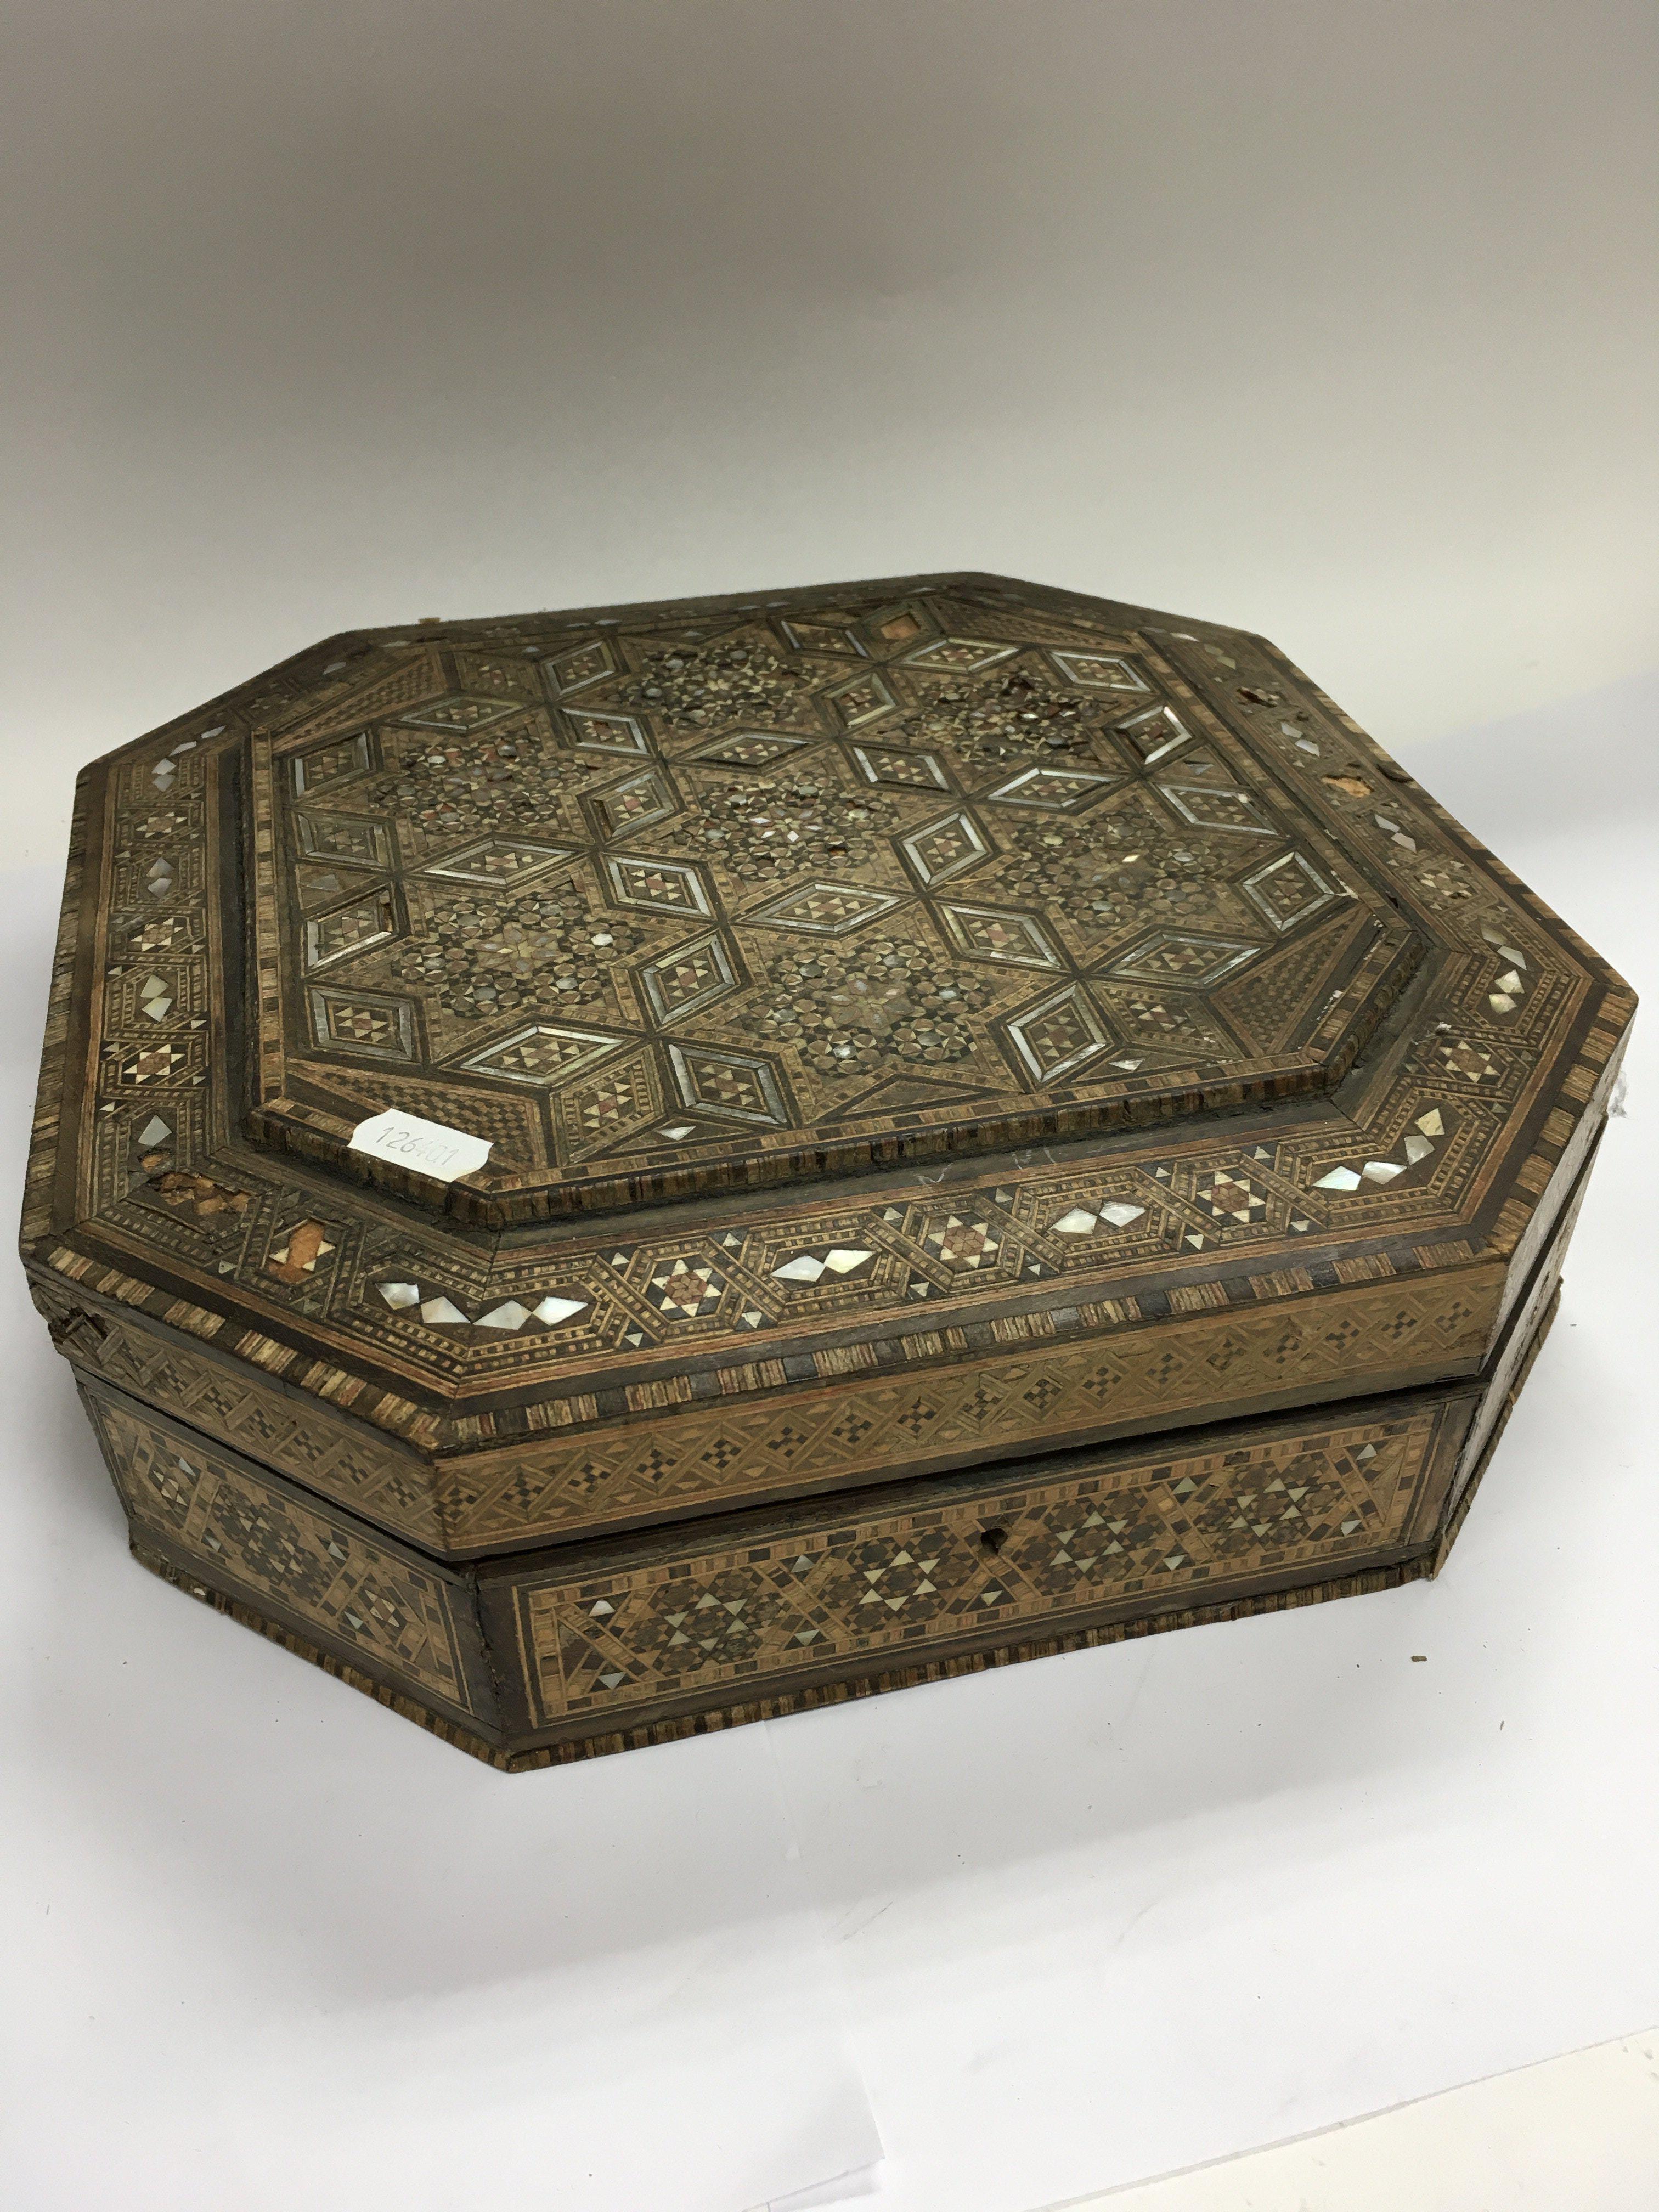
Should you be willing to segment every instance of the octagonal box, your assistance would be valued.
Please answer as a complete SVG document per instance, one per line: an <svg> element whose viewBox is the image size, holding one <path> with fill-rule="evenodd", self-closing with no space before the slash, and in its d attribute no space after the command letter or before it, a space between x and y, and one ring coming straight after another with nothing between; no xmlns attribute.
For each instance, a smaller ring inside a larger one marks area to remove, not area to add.
<svg viewBox="0 0 1659 2212"><path fill-rule="evenodd" d="M1634 1001L1621 981L1273 647L1255 636L1000 579L964 574L337 637L87 769L80 782L21 1243L34 1297L76 1372L145 1565L500 1766L530 1766L1143 1631L1385 1586L1437 1566L1546 1326ZM354 1133L388 1109L488 1141L486 1164L445 1184L354 1150Z"/></svg>

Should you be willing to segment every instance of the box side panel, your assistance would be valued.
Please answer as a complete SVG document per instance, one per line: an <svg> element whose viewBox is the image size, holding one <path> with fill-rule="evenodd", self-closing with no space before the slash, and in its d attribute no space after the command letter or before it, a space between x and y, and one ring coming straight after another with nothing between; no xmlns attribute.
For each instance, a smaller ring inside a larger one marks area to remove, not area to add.
<svg viewBox="0 0 1659 2212"><path fill-rule="evenodd" d="M473 1578L441 1568L88 1376L82 1392L131 1517L135 1556L171 1581L494 1765L516 1769L592 1756L1052 1653L1391 1587L1438 1567L1553 1311L1566 1223L1485 1382L1218 1428L969 1477L908 1485L498 1563Z"/></svg>
<svg viewBox="0 0 1659 2212"><path fill-rule="evenodd" d="M469 1735L490 1742L499 1729L499 1711L470 1580L399 1546L269 1473L82 1373L77 1376L82 1397L127 1514L136 1549L186 1585L196 1581Z"/></svg>
<svg viewBox="0 0 1659 2212"><path fill-rule="evenodd" d="M1591 1152L1555 1222L1552 1241L1511 1309L1504 1335L1489 1371L1491 1377L1454 1473L1443 1520L1449 1530L1488 1461L1554 1316L1560 1296L1565 1260L1589 1187L1595 1155Z"/></svg>
<svg viewBox="0 0 1659 2212"><path fill-rule="evenodd" d="M368 1522L426 1551L441 1553L444 1544L428 1462L382 1431L348 1417L308 1393L294 1389L244 1364L216 1358L118 1308L101 1313L59 1299L53 1332L82 1381L94 1375L132 1397L301 1484L319 1502L343 1506Z"/></svg>
<svg viewBox="0 0 1659 2212"><path fill-rule="evenodd" d="M1477 1382L1279 1418L1036 1465L1021 1482L1006 1471L728 1521L718 1550L667 1531L613 1544L573 1547L532 1565L484 1572L479 1586L487 1632L497 1649L514 1736L550 1760L585 1756L1059 1650L1373 1589L1438 1571L1556 1312L1565 1253L1588 1179L1587 1165L1488 1367Z"/></svg>
<svg viewBox="0 0 1659 2212"><path fill-rule="evenodd" d="M591 1755L1059 1650L1388 1586L1438 1568L1552 1316L1586 1168L1493 1360L1475 1381L1201 1429L972 1474L872 1488L489 1563L474 1575L445 1568L82 1369L77 1376L145 1565L478 1755L515 1768Z"/></svg>
<svg viewBox="0 0 1659 2212"><path fill-rule="evenodd" d="M64 891L53 958L20 1230L20 1243L26 1260L36 1241L51 1235L62 1212L62 1183L66 1146L72 1156L85 1074L83 1062L74 1056L75 1014L90 998L97 886L87 866L88 848L101 802L101 783L96 769L82 769L76 786Z"/></svg>

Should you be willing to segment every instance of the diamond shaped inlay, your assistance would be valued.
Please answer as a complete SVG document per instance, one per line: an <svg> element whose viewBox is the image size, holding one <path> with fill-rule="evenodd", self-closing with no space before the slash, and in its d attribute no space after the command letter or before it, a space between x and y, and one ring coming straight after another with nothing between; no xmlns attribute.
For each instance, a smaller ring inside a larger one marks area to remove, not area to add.
<svg viewBox="0 0 1659 2212"><path fill-rule="evenodd" d="M1128 662L1120 657L1074 651L1054 651L1051 656L1064 678L1079 688L1146 693L1150 688Z"/></svg>
<svg viewBox="0 0 1659 2212"><path fill-rule="evenodd" d="M571 857L568 849L525 839L492 837L474 843L420 871L428 877L481 885L509 884L530 881Z"/></svg>
<svg viewBox="0 0 1659 2212"><path fill-rule="evenodd" d="M752 923L809 935L838 936L850 933L888 913L902 902L897 894L826 883L813 883L803 890L773 901L746 918Z"/></svg>
<svg viewBox="0 0 1659 2212"><path fill-rule="evenodd" d="M350 903L317 916L305 925L306 967L313 971L387 941L394 933L397 915L390 890L383 887Z"/></svg>
<svg viewBox="0 0 1659 2212"><path fill-rule="evenodd" d="M1075 985L1037 1004L1006 1024L1006 1030L1024 1066L1038 1083L1044 1085L1065 1079L1105 1050L1110 1041L1103 1023L1082 989Z"/></svg>
<svg viewBox="0 0 1659 2212"><path fill-rule="evenodd" d="M746 731L726 735L694 751L689 757L701 761L753 768L763 768L793 752L804 750L813 741L808 738L774 732Z"/></svg>
<svg viewBox="0 0 1659 2212"><path fill-rule="evenodd" d="M898 704L891 690L879 675L872 671L862 672L825 695L848 727L855 728L892 712Z"/></svg>
<svg viewBox="0 0 1659 2212"><path fill-rule="evenodd" d="M1115 725L1117 735L1127 741L1143 763L1150 766L1189 740L1192 733L1171 707L1161 706L1150 708Z"/></svg>
<svg viewBox="0 0 1659 2212"><path fill-rule="evenodd" d="M773 1279L787 1283L817 1284L827 1274L839 1278L859 1272L875 1256L872 1249L862 1248L830 1248L815 1252L810 1251L798 1255L772 1270Z"/></svg>
<svg viewBox="0 0 1659 2212"><path fill-rule="evenodd" d="M319 1045L367 1057L395 1060L410 1060L416 1057L416 1034L412 1001L387 994L349 991L317 987L307 994L314 1039Z"/></svg>
<svg viewBox="0 0 1659 2212"><path fill-rule="evenodd" d="M539 1087L550 1087L582 1073L623 1047L627 1040L603 1033L545 1023L533 1023L467 1057L461 1064L469 1070Z"/></svg>
<svg viewBox="0 0 1659 2212"><path fill-rule="evenodd" d="M602 836L613 839L665 820L678 811L677 800L663 778L654 770L647 770L594 796L590 805Z"/></svg>
<svg viewBox="0 0 1659 2212"><path fill-rule="evenodd" d="M595 640L554 657L544 664L545 679L556 694L566 696L616 672L616 665L607 642Z"/></svg>
<svg viewBox="0 0 1659 2212"><path fill-rule="evenodd" d="M1176 981L1200 989L1210 988L1255 957L1261 948L1251 943L1159 931L1152 935L1113 963L1106 972L1115 978L1162 981Z"/></svg>
<svg viewBox="0 0 1659 2212"><path fill-rule="evenodd" d="M1096 1234L1103 1223L1109 1228L1121 1229L1143 1218L1146 1209L1141 1205L1120 1200L1103 1202L1094 1207L1074 1206L1049 1224L1051 1233L1072 1237Z"/></svg>
<svg viewBox="0 0 1659 2212"><path fill-rule="evenodd" d="M699 871L693 866L669 860L629 857L608 858L605 864L614 898L623 906L665 914L712 916L712 907Z"/></svg>
<svg viewBox="0 0 1659 2212"><path fill-rule="evenodd" d="M477 697L455 694L407 713L398 718L404 725L460 734L471 732L521 710L519 702Z"/></svg>
<svg viewBox="0 0 1659 2212"><path fill-rule="evenodd" d="M1278 858L1244 878L1242 889L1277 931L1285 931L1335 899L1339 895L1300 852L1293 851Z"/></svg>
<svg viewBox="0 0 1659 2212"><path fill-rule="evenodd" d="M294 758L291 763L294 787L297 794L307 794L318 788L337 785L366 770L372 763L368 734L364 731L348 738L326 743Z"/></svg>
<svg viewBox="0 0 1659 2212"><path fill-rule="evenodd" d="M1019 649L1016 645L951 636L933 641L903 657L907 665L957 674L973 674L1009 658Z"/></svg>
<svg viewBox="0 0 1659 2212"><path fill-rule="evenodd" d="M586 1144L608 1141L629 1135L652 1120L659 1110L660 1100L654 1078L654 1061L647 1054L637 1054L619 1065L609 1061L599 1073L564 1092L564 1108Z"/></svg>
<svg viewBox="0 0 1659 2212"><path fill-rule="evenodd" d="M1275 828L1249 794L1235 788L1160 783L1157 787L1186 822L1207 829L1256 836L1276 836Z"/></svg>
<svg viewBox="0 0 1659 2212"><path fill-rule="evenodd" d="M583 749L647 755L652 750L641 722L634 716L583 710L565 710L564 721L576 744Z"/></svg>
<svg viewBox="0 0 1659 2212"><path fill-rule="evenodd" d="M760 1058L703 1048L675 1044L670 1046L670 1060L685 1105L724 1118L766 1126L786 1127L788 1118L777 1075L769 1063Z"/></svg>
<svg viewBox="0 0 1659 2212"><path fill-rule="evenodd" d="M346 816L302 812L296 815L295 824L300 849L304 854L341 866L376 869L389 867L392 857L389 834L381 823Z"/></svg>
<svg viewBox="0 0 1659 2212"><path fill-rule="evenodd" d="M965 812L955 812L933 823L901 841L902 848L924 886L930 887L962 874L989 856L993 848L971 817Z"/></svg>
<svg viewBox="0 0 1659 2212"><path fill-rule="evenodd" d="M520 1331L532 1318L550 1328L586 1310L588 1302L548 1294L530 1308L519 1300L512 1298L478 1316L476 1327L502 1331Z"/></svg>
<svg viewBox="0 0 1659 2212"><path fill-rule="evenodd" d="M1028 769L997 787L987 795L988 803L1043 811L1066 812L1078 811L1123 779L1081 770L1040 767Z"/></svg>
<svg viewBox="0 0 1659 2212"><path fill-rule="evenodd" d="M851 749L853 759L867 782L927 789L949 790L949 780L939 760L930 752L913 752L894 748L854 745Z"/></svg>
<svg viewBox="0 0 1659 2212"><path fill-rule="evenodd" d="M793 650L812 653L829 653L860 658L865 657L865 649L852 630L843 625L811 621L780 619L779 629L785 640Z"/></svg>
<svg viewBox="0 0 1659 2212"><path fill-rule="evenodd" d="M964 951L974 957L1007 964L1057 969L1061 960L1040 925L1030 915L975 906L946 904L940 908L949 936Z"/></svg>
<svg viewBox="0 0 1659 2212"><path fill-rule="evenodd" d="M710 1004L737 987L737 977L723 941L716 933L659 958L641 971L641 979L656 1019L665 1024L679 1020Z"/></svg>

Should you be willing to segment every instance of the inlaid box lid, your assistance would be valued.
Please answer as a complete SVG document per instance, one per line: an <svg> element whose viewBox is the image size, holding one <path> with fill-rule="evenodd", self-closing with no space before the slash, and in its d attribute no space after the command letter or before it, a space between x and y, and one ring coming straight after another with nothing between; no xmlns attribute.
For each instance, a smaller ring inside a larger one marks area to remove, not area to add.
<svg viewBox="0 0 1659 2212"><path fill-rule="evenodd" d="M1156 638L1109 617L1083 629L1028 594L923 591L812 609L641 610L511 655L485 635L410 645L356 693L252 733L244 806L258 841L246 1014L255 1073L249 1127L257 1139L338 1164L366 1109L391 1104L492 1138L496 1157L463 1188L421 1194L495 1224L763 1186L1329 1088L1425 948L1377 873L1308 814L1250 737L1204 716Z"/></svg>
<svg viewBox="0 0 1659 2212"><path fill-rule="evenodd" d="M23 1237L38 1297L64 1329L131 1318L433 1453L515 1454L557 1434L574 1456L508 1523L464 1482L444 1493L437 1540L459 1549L988 1455L1461 1370L1479 1364L1590 1142L1632 1001L1620 981L1265 641L1237 631L992 577L962 575L344 635L98 763L82 776ZM351 1149L358 1126L391 1108L489 1141L487 1165L449 1184L403 1173ZM1273 1334L1320 1297L1356 1308L1318 1380ZM811 1401L811 1437L723 1442L712 1408ZM902 1427L922 1376L954 1376L936 1412Z"/></svg>

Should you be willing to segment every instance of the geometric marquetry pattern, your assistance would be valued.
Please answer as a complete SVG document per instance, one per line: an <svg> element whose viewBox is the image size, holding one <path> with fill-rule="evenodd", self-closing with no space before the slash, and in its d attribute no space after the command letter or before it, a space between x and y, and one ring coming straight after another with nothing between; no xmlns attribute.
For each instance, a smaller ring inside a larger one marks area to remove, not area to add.
<svg viewBox="0 0 1659 2212"><path fill-rule="evenodd" d="M501 1543L559 1534L598 1514L628 1518L816 1485L863 1482L915 1462L988 1458L1073 1443L1108 1429L1200 1414L1224 1393L1242 1399L1331 1389L1364 1363L1428 1376L1481 1352L1492 1316L1454 1276L1364 1284L1319 1301L1174 1317L1158 1328L1127 1329L1103 1340L1056 1341L975 1366L944 1366L899 1376L848 1376L830 1392L796 1392L785 1400L678 1407L672 1421L544 1440L440 1469L442 1517L460 1542ZM662 1265L657 1297L690 1302L718 1297L707 1269L693 1273L684 1258ZM956 1248L973 1256L971 1236Z"/></svg>
<svg viewBox="0 0 1659 2212"><path fill-rule="evenodd" d="M191 1441L185 1443L120 1407L95 1399L89 1401L107 1459L133 1522L204 1556L231 1586L277 1604L364 1657L392 1669L449 1705L471 1709L445 1582L364 1534L283 1492Z"/></svg>
<svg viewBox="0 0 1659 2212"><path fill-rule="evenodd" d="M558 1437L528 1437L506 1452L470 1451L443 1463L435 1518L404 1455L372 1452L363 1428L337 1428L328 1413L122 1327L75 1355L119 1384L416 1540L485 1543L559 1535L599 1512L623 1520L800 1486L872 1479L915 1463L1073 1445L1106 1429L1207 1412L1222 1401L1350 1385L1365 1371L1428 1377L1479 1354L1489 1335L1500 1271L1488 1268L1477 1286L1458 1269L1394 1276L1288 1301L1249 1296L1233 1307L1172 1315L1149 1328L1131 1300L1109 1309L1085 1331L997 1349L993 1358L928 1364L914 1339L892 1372L844 1373L829 1390L678 1404L672 1421L610 1428L590 1418ZM843 1213L820 1249L728 1232L701 1249L647 1242L618 1250L579 1285L558 1284L557 1327L506 1328L542 1305L549 1285L522 1275L388 1297L409 1273L401 1251L368 1254L370 1287L353 1321L365 1333L377 1313L403 1344L471 1344L478 1358L509 1359L525 1340L615 1359L646 1345L866 1313L883 1293L948 1298L1124 1261L1143 1269L1163 1255L1296 1233L1300 1198L1267 1147L1254 1146L1209 1168L1186 1160L1102 1184L1056 1176L999 1194L1002 1206ZM1401 1158L1454 1141L1437 1112L1423 1115L1435 1136L1408 1128ZM226 1209L198 1231L246 1236L245 1216Z"/></svg>
<svg viewBox="0 0 1659 2212"><path fill-rule="evenodd" d="M740 1549L715 1548L627 1573L581 1581L532 1577L519 1595L539 1723L613 1711L693 1691L761 1681L816 1665L898 1661L921 1646L969 1638L992 1643L1115 1601L1152 1597L1168 1608L1201 1601L1242 1575L1288 1572L1316 1560L1339 1574L1346 1560L1400 1534L1433 1427L1431 1415L1352 1425L1215 1453L1169 1455L1113 1472L1009 1492L996 1499L884 1516Z"/></svg>
<svg viewBox="0 0 1659 2212"><path fill-rule="evenodd" d="M769 1154L809 1166L821 1141L879 1146L901 1106L913 1153L944 1146L963 1115L1022 1142L1060 1109L1115 1115L1122 1101L1170 1091L1317 1088L1324 1058L1387 970L1419 951L1379 889L1326 848L1281 787L1202 712L1148 635L1003 597L927 587L896 602L853 593L814 613L742 610L709 626L669 611L597 631L549 621L508 659L480 640L392 690L379 669L317 718L293 717L255 776L258 837L271 855L257 884L261 1097L280 1125L296 1086L310 1145L326 1121L314 1103L351 1064L374 1066L392 1104L402 1068L487 1095L508 1082L537 1093L525 1140L494 1160L496 1190L573 1189L631 1175L631 1191L731 1188ZM571 1110L599 1054L628 1060L658 1111ZM1279 965L1235 1022L1227 987L1318 933L1316 957ZM1167 1015L1156 1035L1124 1023L1122 986L1152 989ZM750 1062L747 1102L708 1079L733 1054Z"/></svg>
<svg viewBox="0 0 1659 2212"><path fill-rule="evenodd" d="M496 1725L489 1665L569 1753L1146 1626L1395 1578L1431 1560L1449 1483L1472 1474L1553 1279L1632 1007L1617 978L1273 651L1255 640L994 580L959 578L337 638L97 764L79 784L23 1223L32 1296L82 1382L146 1562L346 1674L520 1753L519 1724ZM354 1124L392 1103L489 1139L490 1165L441 1196L341 1149Z"/></svg>
<svg viewBox="0 0 1659 2212"><path fill-rule="evenodd" d="M428 1479L418 1459L380 1437L349 1427L313 1401L301 1403L248 1376L237 1374L185 1348L161 1343L128 1323L107 1329L94 1346L76 1346L76 1358L119 1388L417 1544L439 1545L443 1540Z"/></svg>
<svg viewBox="0 0 1659 2212"><path fill-rule="evenodd" d="M1120 1270L1148 1276L1244 1249L1259 1255L1258 1302L1332 1245L1420 1234L1427 1267L1533 1125L1538 1159L1557 1158L1621 1031L1618 986L1282 662L1248 639L1136 631L1127 613L962 584L793 598L787 609L657 615L622 626L547 617L313 654L113 757L92 779L102 808L80 832L94 925L70 918L52 1017L94 1081L70 1249L34 1246L36 1268L88 1267L110 1301L172 1313L180 1284L295 1322L325 1316L337 1358L356 1341L439 1386L479 1367L575 1388L658 1346L752 1361L856 1304L860 1319L939 1313L941 1331L1055 1278L1093 1343ZM853 1206L846 1183L769 1193L729 1250L718 1217L694 1240L732 1288L710 1312L649 1297L652 1275L691 1245L672 1223L630 1237L629 1270L613 1270L602 1222L571 1241L556 1287L584 1310L560 1329L424 1328L374 1294L375 1280L434 1281L469 1316L547 1293L546 1267L513 1258L459 1279L436 1224L368 1256L359 1231L328 1214L327 1261L291 1285L270 1262L319 1205L296 1201L280 1153L216 1156L219 1106L223 880L240 863L217 796L252 724L277 732L264 794L275 843L253 851L255 908L289 917L290 973L272 951L250 978L259 1006L287 1006L289 1035L252 1034L257 1080L279 1092L285 1053L338 1083L347 1127L411 1085L412 1111L459 1121L471 1097L502 1163L536 1156L633 1166L754 1158L799 1134L830 1100L832 1136L971 1120L1073 1053L1071 1097L1145 1090L1267 1060L1352 971L1375 881L1438 949L1419 1025L1370 1088L1351 1078L1345 1111L1273 1123L1268 1167L1242 1158L1237 1127L1190 1128L1172 1161L1168 1126L1118 1143L1109 1178L1054 1158L972 1178L951 1204L989 1225L978 1267L951 1266L926 1240L939 1208ZM680 815L605 845L592 800L643 772L673 793L738 787L744 801L699 817L744 844L744 877ZM955 814L971 817L990 853L933 895L901 847ZM934 635L1019 646L978 672L908 658ZM870 781L848 749L926 755L949 782ZM858 1278L779 1276L794 1257L838 1248L878 1254ZM442 918L446 981L426 991L394 975ZM1097 646L1147 690L1083 682L1078 655ZM50 1219L51 1124L37 1139L32 1237ZM1200 798L1230 792L1287 832L1279 842ZM1236 1203L1198 1182L1211 1169L1261 1187ZM320 968L303 969L305 926L321 920ZM911 1368L959 1356L908 1340ZM119 1260L92 1258L104 1222L118 1236ZM1234 973L1194 981L1254 945Z"/></svg>

